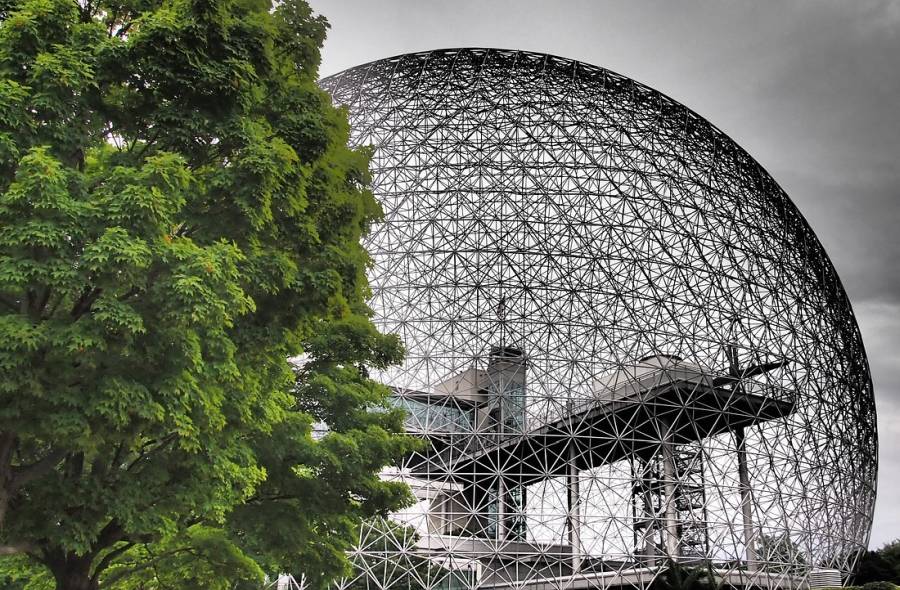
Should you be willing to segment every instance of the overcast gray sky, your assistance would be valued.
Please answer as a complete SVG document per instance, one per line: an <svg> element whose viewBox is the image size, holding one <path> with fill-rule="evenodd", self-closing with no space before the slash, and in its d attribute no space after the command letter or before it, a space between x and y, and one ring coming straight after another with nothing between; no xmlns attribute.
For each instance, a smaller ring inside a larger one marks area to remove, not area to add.
<svg viewBox="0 0 900 590"><path fill-rule="evenodd" d="M314 10L326 16L332 24L320 71L323 76L372 60L408 52L440 48L473 46L531 50L580 60L619 72L673 97L715 124L758 160L784 188L810 222L838 270L858 316L873 373L877 401L880 444L879 490L871 546L875 548L900 535L900 346L900 1L811 0L790 2L687 1L467 0L310 0Z"/></svg>

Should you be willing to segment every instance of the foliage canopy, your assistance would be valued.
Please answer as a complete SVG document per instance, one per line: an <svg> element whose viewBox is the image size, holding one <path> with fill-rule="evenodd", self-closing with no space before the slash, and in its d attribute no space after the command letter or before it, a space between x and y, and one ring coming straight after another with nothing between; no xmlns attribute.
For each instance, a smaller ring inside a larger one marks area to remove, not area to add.
<svg viewBox="0 0 900 590"><path fill-rule="evenodd" d="M718 586L711 569L703 566L687 567L674 560L668 560L663 569L662 567L649 586L649 590L712 590Z"/></svg>
<svg viewBox="0 0 900 590"><path fill-rule="evenodd" d="M365 304L367 255L358 242L381 211L367 188L367 153L347 149L348 123L314 82L327 23L300 0L139 0L0 0L0 542L4 553L48 569L58 588L191 586L208 571L217 575L201 584L211 589L302 566L314 584L347 569L344 552L360 518L384 513L408 500L406 488L378 480L376 471L411 449L399 413L384 407L385 388L367 379L366 367L385 367L403 355L399 341L374 330ZM328 434L314 435L317 424L328 424Z"/></svg>
<svg viewBox="0 0 900 590"><path fill-rule="evenodd" d="M854 584L861 585L879 582L889 582L893 584L900 584L900 538L874 551L870 550L861 555L856 567L856 574L854 578Z"/></svg>

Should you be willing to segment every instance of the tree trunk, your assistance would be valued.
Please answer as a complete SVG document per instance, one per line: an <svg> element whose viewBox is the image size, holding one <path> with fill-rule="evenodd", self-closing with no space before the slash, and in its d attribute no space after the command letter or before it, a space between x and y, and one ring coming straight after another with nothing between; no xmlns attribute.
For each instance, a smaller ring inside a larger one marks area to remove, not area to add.
<svg viewBox="0 0 900 590"><path fill-rule="evenodd" d="M11 432L0 432L0 529L4 527L6 514L11 496L9 486L12 479L12 467L11 460L16 439L16 436Z"/></svg>
<svg viewBox="0 0 900 590"><path fill-rule="evenodd" d="M92 561L91 556L79 556L72 554L68 554L63 558L52 562L48 564L56 583L56 590L98 590L97 580L92 580L90 573Z"/></svg>
<svg viewBox="0 0 900 590"><path fill-rule="evenodd" d="M6 514L9 503L9 496L10 496L6 487L6 481L0 483L0 529L4 528Z"/></svg>
<svg viewBox="0 0 900 590"><path fill-rule="evenodd" d="M56 590L98 590L98 585L89 576L80 572L71 572L62 578L56 578Z"/></svg>

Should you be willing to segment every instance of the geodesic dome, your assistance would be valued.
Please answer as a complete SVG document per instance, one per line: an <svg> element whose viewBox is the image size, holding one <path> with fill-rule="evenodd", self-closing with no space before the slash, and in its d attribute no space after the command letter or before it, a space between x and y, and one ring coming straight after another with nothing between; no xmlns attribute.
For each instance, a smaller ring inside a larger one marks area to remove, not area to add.
<svg viewBox="0 0 900 590"><path fill-rule="evenodd" d="M364 526L353 559L358 573L344 585L373 588L530 588L645 587L672 561L710 568L721 581L739 586L795 587L827 571L845 576L867 544L875 496L876 436L874 401L867 360L850 304L831 263L807 223L775 181L726 135L690 110L646 86L598 67L547 55L488 49L458 49L404 55L356 67L321 81L337 103L348 105L354 145L373 146L373 189L386 214L368 238L375 321L382 331L400 334L408 350L404 364L375 376L393 389L393 403L408 409L407 430L427 441L427 447L384 475L408 482L419 502L388 520Z"/></svg>

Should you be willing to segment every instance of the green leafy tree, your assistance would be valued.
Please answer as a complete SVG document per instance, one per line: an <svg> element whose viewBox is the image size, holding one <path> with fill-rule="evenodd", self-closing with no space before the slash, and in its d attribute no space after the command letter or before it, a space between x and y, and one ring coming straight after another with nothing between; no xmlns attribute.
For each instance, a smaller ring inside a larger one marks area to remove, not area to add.
<svg viewBox="0 0 900 590"><path fill-rule="evenodd" d="M0 555L27 559L36 576L49 574L59 589L196 587L205 567L217 575L202 587L230 587L270 572L302 570L316 586L349 569L345 554L360 519L385 513L409 500L405 487L380 481L376 472L413 448L402 431L402 415L383 406L387 389L369 380L365 371L398 362L403 352L396 338L379 334L369 320L365 268L369 258L358 242L381 212L368 189L367 154L347 149L347 119L314 84L326 23L299 0L118 0L4 0L0 2ZM314 437L314 426L325 423L329 432Z"/></svg>
<svg viewBox="0 0 900 590"><path fill-rule="evenodd" d="M4 590L50 590L54 589L54 583L49 571L37 564L31 562L27 556L17 555L0 559L0 587Z"/></svg>
<svg viewBox="0 0 900 590"><path fill-rule="evenodd" d="M758 546L759 559L763 562L763 569L770 572L779 573L801 574L809 570L806 557L804 553L786 532L775 535L761 534Z"/></svg>
<svg viewBox="0 0 900 590"><path fill-rule="evenodd" d="M653 580L649 586L650 590L712 590L717 587L714 576L708 567L688 567L670 559Z"/></svg>
<svg viewBox="0 0 900 590"><path fill-rule="evenodd" d="M856 574L854 578L854 584L861 585L877 582L890 582L894 584L900 584L900 540L896 540L874 551L867 551L861 555L856 565Z"/></svg>
<svg viewBox="0 0 900 590"><path fill-rule="evenodd" d="M222 528L195 525L178 534L166 537L155 543L138 545L128 551L125 556L109 567L102 579L104 585L123 589L145 590L159 588L206 588L228 590L241 587L258 589L265 574L257 563L239 548Z"/></svg>

